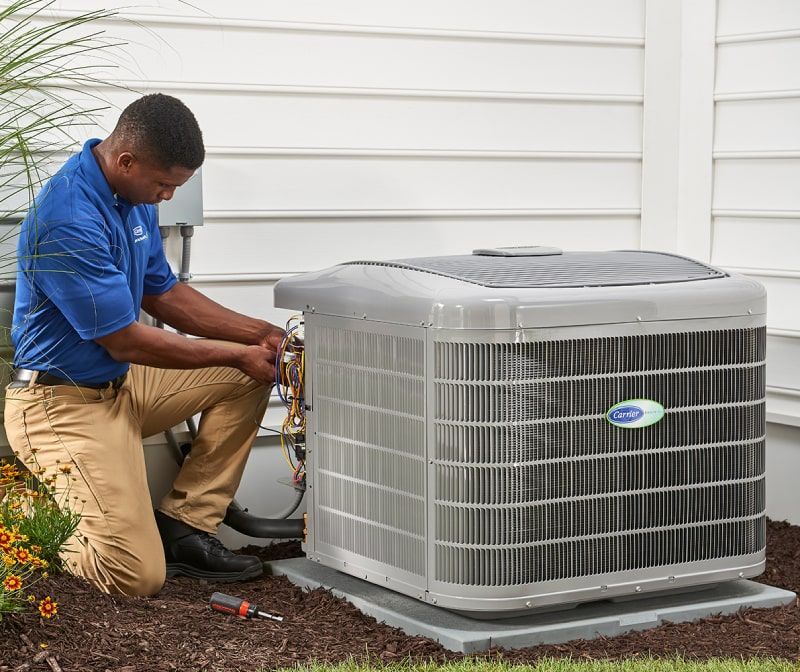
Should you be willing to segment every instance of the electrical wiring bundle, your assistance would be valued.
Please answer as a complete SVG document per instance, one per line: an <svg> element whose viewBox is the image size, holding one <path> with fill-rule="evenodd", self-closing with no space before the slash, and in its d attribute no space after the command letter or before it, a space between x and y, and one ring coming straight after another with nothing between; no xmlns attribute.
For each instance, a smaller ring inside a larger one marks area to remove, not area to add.
<svg viewBox="0 0 800 672"><path fill-rule="evenodd" d="M301 316L294 316L286 323L286 333L277 351L276 364L277 393L287 410L287 414L281 426L280 435L282 453L293 474L292 481L295 488L304 490L306 483L305 460L306 425L304 394L304 372L305 358L303 321Z"/></svg>

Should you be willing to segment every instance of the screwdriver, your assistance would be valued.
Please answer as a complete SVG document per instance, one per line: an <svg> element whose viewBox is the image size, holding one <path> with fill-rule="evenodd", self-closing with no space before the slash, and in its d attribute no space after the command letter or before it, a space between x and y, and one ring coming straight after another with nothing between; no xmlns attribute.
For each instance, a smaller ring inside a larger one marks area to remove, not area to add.
<svg viewBox="0 0 800 672"><path fill-rule="evenodd" d="M214 610L224 613L237 615L243 618L250 618L257 617L279 621L284 621L283 617L270 614L261 610L258 606L247 601L239 598L218 592L214 592L209 601L210 607Z"/></svg>

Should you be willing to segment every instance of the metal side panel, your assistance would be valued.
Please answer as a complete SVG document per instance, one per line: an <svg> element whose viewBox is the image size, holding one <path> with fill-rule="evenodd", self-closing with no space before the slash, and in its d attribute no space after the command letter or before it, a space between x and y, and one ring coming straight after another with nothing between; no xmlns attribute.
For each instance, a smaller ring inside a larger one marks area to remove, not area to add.
<svg viewBox="0 0 800 672"><path fill-rule="evenodd" d="M426 416L428 420L426 427L426 482L427 532L428 543L427 552L427 560L426 589L422 599L437 605L437 597L431 597L430 591L436 588L435 573L437 548L434 542L436 526L436 506L435 502L436 482L438 466L435 460L436 427L433 421L436 408L435 369L435 359L434 354L436 345L435 338L436 330L428 328L426 332L426 372L425 376L426 392Z"/></svg>
<svg viewBox="0 0 800 672"><path fill-rule="evenodd" d="M593 328L464 332L432 329L429 371L429 539L429 601L454 609L503 611L683 587L758 575L763 569L765 542L765 449L764 378L765 332L763 316L742 318L621 325ZM628 428L612 425L604 417L609 408L627 399L652 399L664 406L663 420L646 427Z"/></svg>
<svg viewBox="0 0 800 672"><path fill-rule="evenodd" d="M415 596L422 590L426 571L425 472L425 357L423 328L381 324L363 320L306 314L306 340L309 359L306 382L311 381L309 423L309 471L311 478L308 555L318 562Z"/></svg>
<svg viewBox="0 0 800 672"><path fill-rule="evenodd" d="M316 420L314 412L314 382L312 361L310 357L315 347L315 316L309 313L303 313L305 353L304 386L306 410L306 464L307 486L305 498L307 520L306 529L306 537L302 545L303 550L309 558L313 557L316 549L315 538L315 519L314 515L316 490L315 481L316 444L314 440L316 433Z"/></svg>

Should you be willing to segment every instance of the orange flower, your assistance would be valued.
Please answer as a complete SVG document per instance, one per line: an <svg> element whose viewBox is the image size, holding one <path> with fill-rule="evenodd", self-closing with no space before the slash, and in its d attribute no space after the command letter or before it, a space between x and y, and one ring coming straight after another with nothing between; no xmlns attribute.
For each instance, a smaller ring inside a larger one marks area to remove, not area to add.
<svg viewBox="0 0 800 672"><path fill-rule="evenodd" d="M13 552L16 558L19 563L24 564L30 561L32 556L26 549L22 548L18 548Z"/></svg>
<svg viewBox="0 0 800 672"><path fill-rule="evenodd" d="M7 591L14 591L19 590L22 586L22 581L20 577L16 575L11 574L3 581L3 585Z"/></svg>
<svg viewBox="0 0 800 672"><path fill-rule="evenodd" d="M6 550L6 551L10 549L11 544L13 544L16 539L16 537L13 532L10 532L4 528L0 530L0 549Z"/></svg>
<svg viewBox="0 0 800 672"><path fill-rule="evenodd" d="M53 601L51 597L49 596L39 602L39 611L41 615L45 618L51 618L57 614L57 602Z"/></svg>
<svg viewBox="0 0 800 672"><path fill-rule="evenodd" d="M70 474L72 470L71 466L66 464L59 467L59 471L65 474Z"/></svg>

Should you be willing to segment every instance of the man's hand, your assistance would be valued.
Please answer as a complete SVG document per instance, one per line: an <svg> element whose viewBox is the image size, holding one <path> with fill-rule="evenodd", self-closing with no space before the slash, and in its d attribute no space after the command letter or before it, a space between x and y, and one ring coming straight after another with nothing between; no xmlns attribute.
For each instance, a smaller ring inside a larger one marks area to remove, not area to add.
<svg viewBox="0 0 800 672"><path fill-rule="evenodd" d="M259 336L258 344L263 347L270 349L276 352L281 342L285 336L285 330L275 325L266 322L263 330Z"/></svg>
<svg viewBox="0 0 800 672"><path fill-rule="evenodd" d="M271 385L275 383L275 372L276 346L267 347L262 345L256 345L252 346L248 346L241 351L241 362L238 368L243 372L260 383L267 385Z"/></svg>

